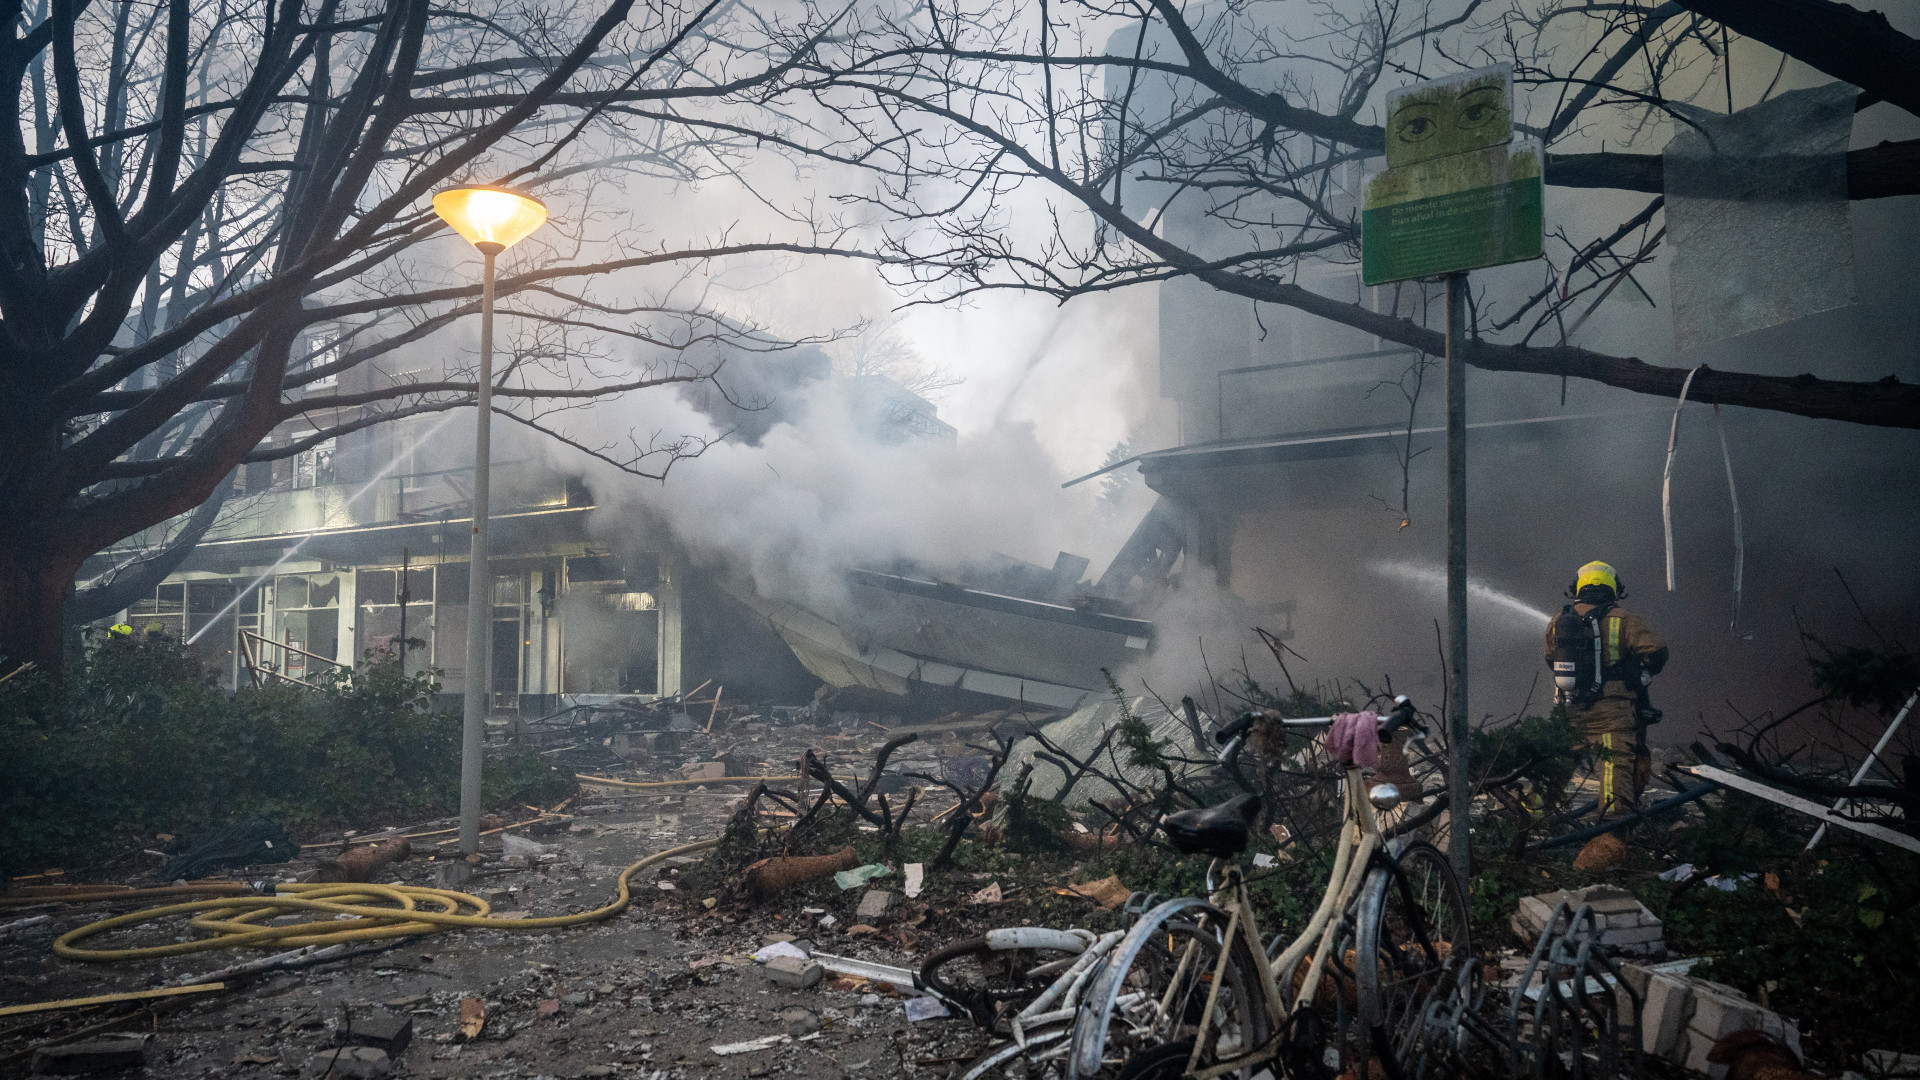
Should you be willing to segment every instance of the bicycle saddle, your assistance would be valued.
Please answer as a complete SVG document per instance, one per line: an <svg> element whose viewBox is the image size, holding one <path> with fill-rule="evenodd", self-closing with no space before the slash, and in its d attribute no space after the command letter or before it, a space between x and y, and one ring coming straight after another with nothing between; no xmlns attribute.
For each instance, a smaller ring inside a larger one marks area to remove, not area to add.
<svg viewBox="0 0 1920 1080"><path fill-rule="evenodd" d="M1162 826L1176 850L1184 854L1204 854L1219 858L1231 858L1247 847L1249 832L1263 805L1258 794L1243 794L1214 807L1187 810L1167 815L1162 820Z"/></svg>

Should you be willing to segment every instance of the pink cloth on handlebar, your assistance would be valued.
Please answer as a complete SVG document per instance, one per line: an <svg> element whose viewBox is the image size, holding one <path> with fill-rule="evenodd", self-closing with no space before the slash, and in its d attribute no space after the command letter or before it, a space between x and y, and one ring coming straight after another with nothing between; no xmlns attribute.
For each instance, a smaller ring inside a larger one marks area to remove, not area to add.
<svg viewBox="0 0 1920 1080"><path fill-rule="evenodd" d="M1330 755L1340 762L1367 768L1378 767L1380 748L1378 733L1380 718L1376 712L1369 710L1357 713L1344 713L1334 716L1331 729L1326 740L1326 747Z"/></svg>

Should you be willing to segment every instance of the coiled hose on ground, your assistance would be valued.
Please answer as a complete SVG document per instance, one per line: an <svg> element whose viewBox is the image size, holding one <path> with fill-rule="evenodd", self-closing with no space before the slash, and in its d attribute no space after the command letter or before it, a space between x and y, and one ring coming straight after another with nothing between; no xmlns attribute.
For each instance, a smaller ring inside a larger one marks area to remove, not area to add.
<svg viewBox="0 0 1920 1080"><path fill-rule="evenodd" d="M55 955L84 963L141 960L217 950L250 947L300 948L418 936L453 929L535 931L574 926L608 919L626 910L632 902L630 880L637 872L672 857L715 848L721 841L717 837L651 854L625 868L616 880L617 899L601 908L570 915L507 920L489 917L491 908L485 900L464 892L423 887L351 883L278 884L272 895L223 895L154 907L93 922L62 934L53 945ZM83 949L74 943L112 930L190 914L189 926L212 936L174 944L116 949ZM230 886L183 886L158 889L84 894L62 900L124 899L131 895L204 895L210 889L231 890ZM304 911L314 919L282 926L260 926L265 919Z"/></svg>

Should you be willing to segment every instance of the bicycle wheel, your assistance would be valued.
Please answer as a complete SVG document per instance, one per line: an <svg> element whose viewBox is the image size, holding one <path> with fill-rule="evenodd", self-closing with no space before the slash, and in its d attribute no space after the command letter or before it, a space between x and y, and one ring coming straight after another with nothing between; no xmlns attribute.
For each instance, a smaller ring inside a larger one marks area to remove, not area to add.
<svg viewBox="0 0 1920 1080"><path fill-rule="evenodd" d="M938 996L965 1009L973 1021L983 1029L994 1030L1003 1018L1014 1015L1048 988L1057 973L1046 970L1056 961L1071 961L1077 953L1045 948L995 950L984 938L970 938L948 945L929 956L920 970L921 983Z"/></svg>
<svg viewBox="0 0 1920 1080"><path fill-rule="evenodd" d="M1186 1073L1195 1039L1205 1037L1197 1066L1203 1069L1244 1057L1250 1060L1223 1075L1249 1078L1263 1063L1249 1057L1266 1044L1272 1030L1255 962L1242 937L1231 941L1224 970L1218 968L1221 946L1214 936L1214 928L1170 919L1156 926L1142 948L1130 956L1116 953L1115 964L1125 960L1125 970L1108 969L1107 975L1118 982L1117 1004L1108 1022L1098 1073L1077 1072L1079 1077L1113 1077L1128 1080L1174 1080ZM1220 971L1218 993L1213 993L1216 970ZM1212 1013L1206 1012L1212 992Z"/></svg>
<svg viewBox="0 0 1920 1080"><path fill-rule="evenodd" d="M1396 870L1387 864L1373 868L1363 888L1358 906L1354 975L1357 997L1352 1070L1358 1078L1403 1076L1401 1065L1410 1046L1418 1036L1422 1010L1429 995L1441 990L1450 958L1471 959L1465 891L1446 856L1428 844L1412 842L1399 853Z"/></svg>

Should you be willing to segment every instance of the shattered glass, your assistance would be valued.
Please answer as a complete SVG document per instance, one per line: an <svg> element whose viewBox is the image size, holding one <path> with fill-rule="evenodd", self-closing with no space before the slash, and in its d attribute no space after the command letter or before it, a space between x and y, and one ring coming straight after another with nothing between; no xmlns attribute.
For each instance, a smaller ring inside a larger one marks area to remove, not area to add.
<svg viewBox="0 0 1920 1080"><path fill-rule="evenodd" d="M1845 159L1858 89L1838 82L1785 94L1728 116L1673 103L1682 123L1664 151L1667 229L1672 252L1672 300L1676 346L1683 351L1855 302Z"/></svg>

